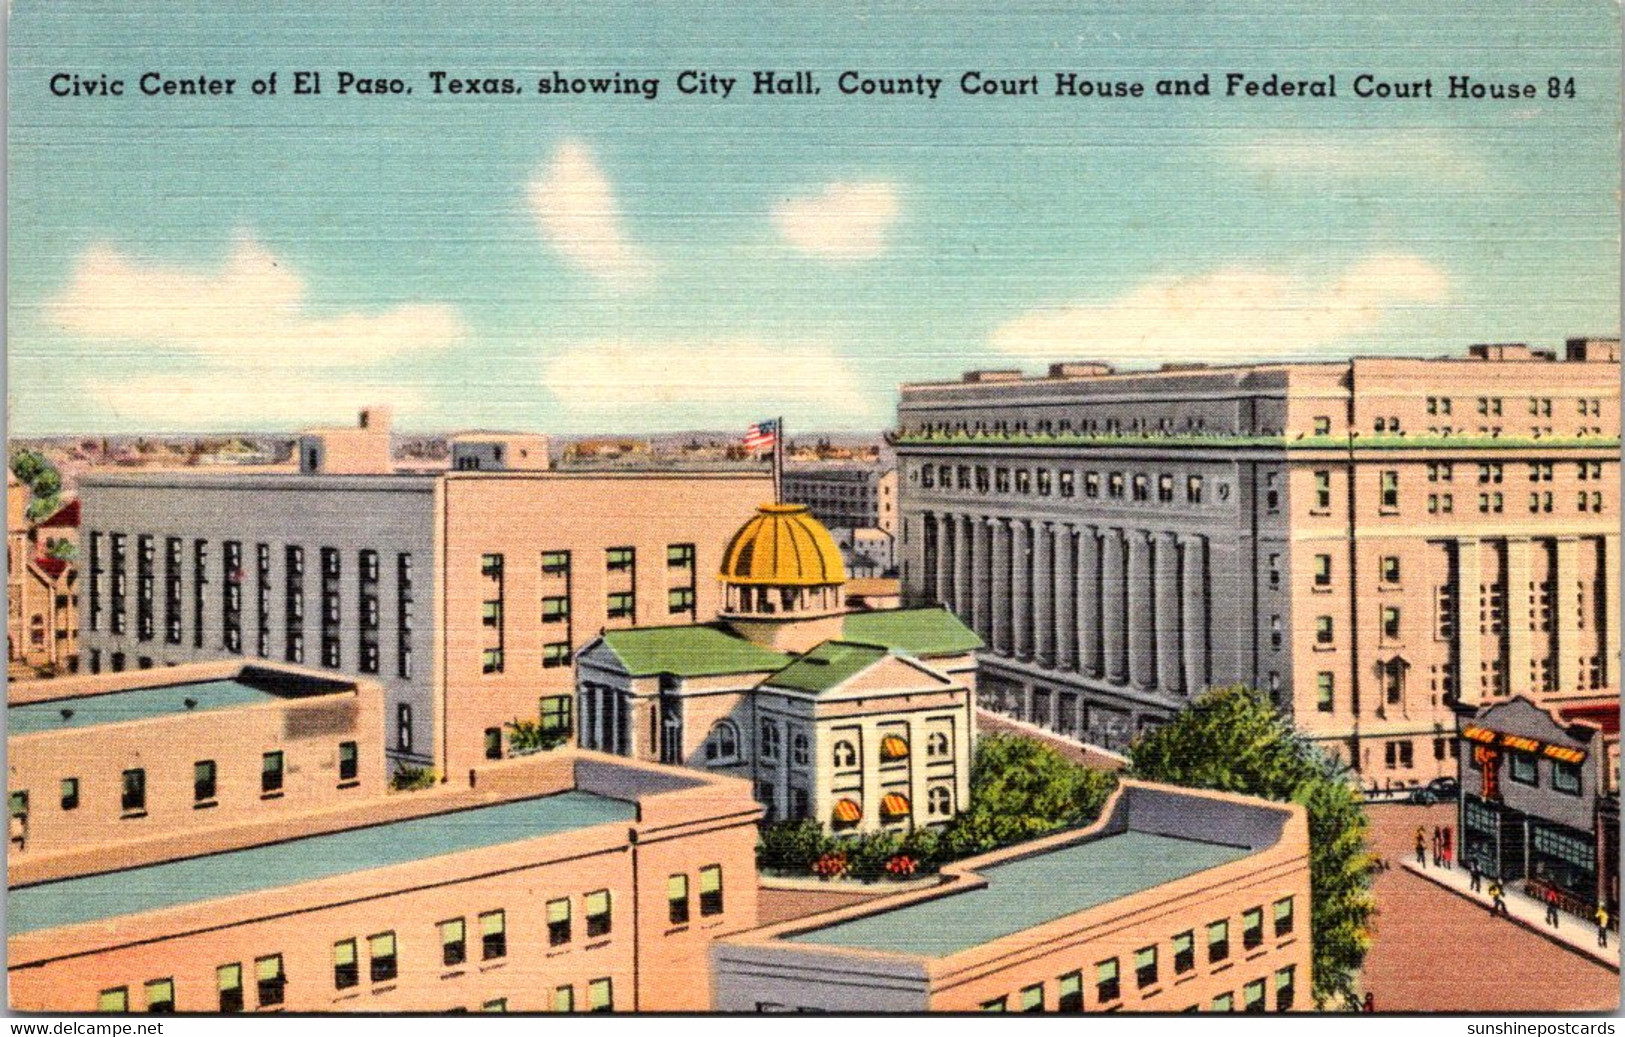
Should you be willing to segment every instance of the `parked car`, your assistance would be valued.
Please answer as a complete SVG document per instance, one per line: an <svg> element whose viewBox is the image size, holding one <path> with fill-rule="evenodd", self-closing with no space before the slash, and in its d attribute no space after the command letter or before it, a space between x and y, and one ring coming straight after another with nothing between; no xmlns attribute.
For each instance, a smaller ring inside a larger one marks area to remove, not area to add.
<svg viewBox="0 0 1625 1037"><path fill-rule="evenodd" d="M1455 777L1443 776L1434 779L1427 784L1413 790L1408 799L1412 804L1431 805L1446 800L1456 800L1459 796L1459 783Z"/></svg>

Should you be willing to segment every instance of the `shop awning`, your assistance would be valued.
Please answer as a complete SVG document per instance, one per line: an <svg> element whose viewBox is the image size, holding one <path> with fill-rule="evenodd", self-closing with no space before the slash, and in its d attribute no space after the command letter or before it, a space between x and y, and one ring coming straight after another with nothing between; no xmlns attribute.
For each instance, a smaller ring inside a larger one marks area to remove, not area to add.
<svg viewBox="0 0 1625 1037"><path fill-rule="evenodd" d="M1469 725L1462 730L1461 735L1466 739L1487 744L1494 744L1497 740L1497 732L1475 725Z"/></svg>
<svg viewBox="0 0 1625 1037"><path fill-rule="evenodd" d="M891 793L884 796L881 803L881 811L883 816L889 818L908 817L911 813L911 806L907 797L896 793Z"/></svg>
<svg viewBox="0 0 1625 1037"><path fill-rule="evenodd" d="M1583 762L1587 755L1584 751L1555 745L1545 745L1542 753L1548 757L1563 762L1577 764Z"/></svg>
<svg viewBox="0 0 1625 1037"><path fill-rule="evenodd" d="M880 753L882 760L898 760L907 758L909 754L909 747L907 742L901 737L894 735L888 735L883 738L880 745Z"/></svg>
<svg viewBox="0 0 1625 1037"><path fill-rule="evenodd" d="M840 799L835 805L833 812L835 822L842 824L852 824L862 819L862 807L856 802L850 799Z"/></svg>

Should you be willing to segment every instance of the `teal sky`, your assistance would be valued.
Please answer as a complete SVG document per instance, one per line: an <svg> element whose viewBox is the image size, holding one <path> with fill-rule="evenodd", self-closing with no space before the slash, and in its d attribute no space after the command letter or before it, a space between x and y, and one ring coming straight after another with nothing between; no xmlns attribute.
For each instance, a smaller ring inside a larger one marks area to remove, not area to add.
<svg viewBox="0 0 1625 1037"><path fill-rule="evenodd" d="M1620 10L1614 2L1185 3L699 4L277 4L83 3L16 0L10 28L8 391L12 434L291 428L341 420L360 402L394 402L407 428L512 427L554 432L729 428L783 413L791 429L876 429L889 425L898 382L954 377L964 369L1096 356L1122 364L1459 351L1474 341L1556 342L1619 330ZM1054 98L1056 72L1142 81L1231 71L1296 79L1338 74L1338 99ZM534 81L552 72L660 78L659 97L541 98ZM941 76L938 100L842 97L836 77L848 68L875 76ZM237 78L233 98L143 98L136 81L147 71ZM433 97L427 72L514 77L520 97ZM771 99L748 94L755 69L815 70L821 96ZM1536 84L1536 99L1471 102L1444 99L1448 76ZM1039 78L1037 98L967 98L957 82L969 70ZM1357 100L1357 74L1435 82L1433 100ZM49 78L61 72L126 79L126 97L52 97ZM336 97L338 71L403 78L410 98ZM675 77L690 68L741 78L728 101L679 95ZM291 96L293 71L322 70L323 97ZM248 84L275 69L279 96L255 98ZM1548 99L1550 77L1573 78L1575 99Z"/></svg>

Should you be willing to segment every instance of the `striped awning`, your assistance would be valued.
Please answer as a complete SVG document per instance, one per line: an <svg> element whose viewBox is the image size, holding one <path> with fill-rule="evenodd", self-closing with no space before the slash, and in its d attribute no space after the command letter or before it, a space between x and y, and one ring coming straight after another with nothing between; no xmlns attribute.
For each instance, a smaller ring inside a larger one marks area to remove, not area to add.
<svg viewBox="0 0 1625 1037"><path fill-rule="evenodd" d="M883 760L898 760L907 758L909 754L909 747L907 741L897 735L887 735L882 740L880 746L880 755Z"/></svg>
<svg viewBox="0 0 1625 1037"><path fill-rule="evenodd" d="M1578 764L1586 758L1586 753L1580 750L1548 744L1543 747L1543 754L1548 757L1562 762Z"/></svg>
<svg viewBox="0 0 1625 1037"><path fill-rule="evenodd" d="M1461 735L1466 739L1487 744L1493 744L1498 738L1494 731L1475 725L1469 725L1462 730Z"/></svg>
<svg viewBox="0 0 1625 1037"><path fill-rule="evenodd" d="M852 824L862 819L862 807L852 799L840 799L835 805L833 812L835 822L841 824Z"/></svg>
<svg viewBox="0 0 1625 1037"><path fill-rule="evenodd" d="M884 796L881 803L881 811L883 816L889 818L908 817L911 813L911 806L907 797L897 793L891 793Z"/></svg>
<svg viewBox="0 0 1625 1037"><path fill-rule="evenodd" d="M1539 752L1542 743L1535 739L1510 734L1502 733L1501 738L1502 745L1524 752Z"/></svg>

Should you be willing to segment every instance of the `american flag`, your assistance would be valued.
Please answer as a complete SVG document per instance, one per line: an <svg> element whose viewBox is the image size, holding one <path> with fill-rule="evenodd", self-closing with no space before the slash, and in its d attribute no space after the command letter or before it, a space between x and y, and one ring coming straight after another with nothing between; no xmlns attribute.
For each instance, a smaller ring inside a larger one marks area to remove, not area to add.
<svg viewBox="0 0 1625 1037"><path fill-rule="evenodd" d="M779 422L775 419L769 419L750 426L744 437L743 445L748 450L756 450L775 447L779 432Z"/></svg>

